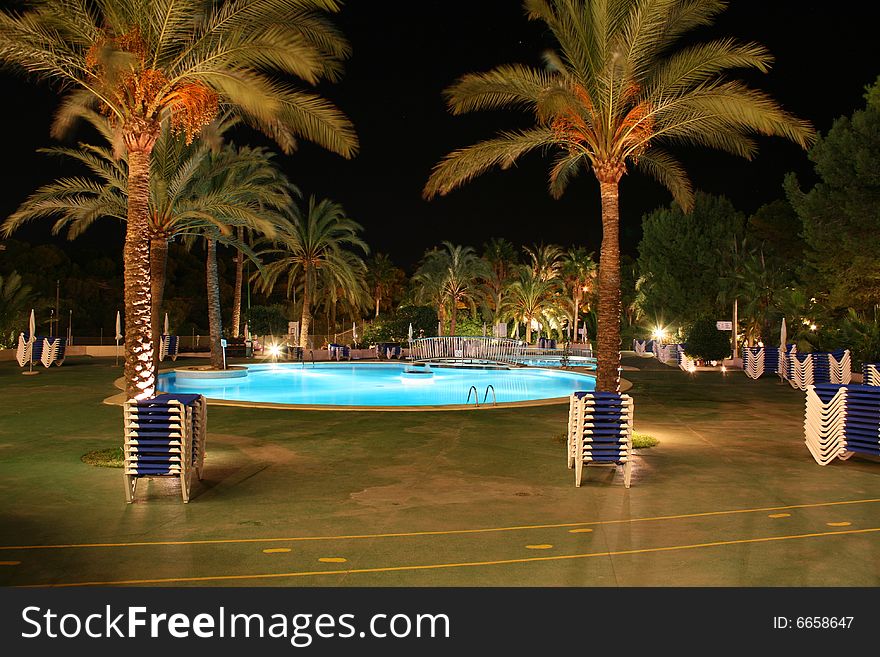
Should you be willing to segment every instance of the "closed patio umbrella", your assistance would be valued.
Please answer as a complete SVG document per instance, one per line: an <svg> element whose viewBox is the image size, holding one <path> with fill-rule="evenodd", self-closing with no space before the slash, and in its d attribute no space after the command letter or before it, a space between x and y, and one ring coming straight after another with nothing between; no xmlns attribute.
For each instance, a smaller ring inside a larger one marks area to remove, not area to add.
<svg viewBox="0 0 880 657"><path fill-rule="evenodd" d="M28 345L27 350L27 354L29 365L29 371L23 374L37 374L38 372L33 372L33 346L35 343L35 316L34 311L32 308L29 319L28 330L29 334L27 343Z"/></svg>
<svg viewBox="0 0 880 657"><path fill-rule="evenodd" d="M780 337L779 364L779 374L784 380L787 370L787 365L786 361L787 353L786 345L787 337L786 319L783 317L781 325Z"/></svg>
<svg viewBox="0 0 880 657"><path fill-rule="evenodd" d="M170 335L169 324L169 317L167 312L165 313L164 324L164 335Z"/></svg>
<svg viewBox="0 0 880 657"><path fill-rule="evenodd" d="M115 335L116 347L116 365L118 365L118 352L119 342L123 337L122 333L121 324L121 316L120 311L117 311L116 322L116 331Z"/></svg>

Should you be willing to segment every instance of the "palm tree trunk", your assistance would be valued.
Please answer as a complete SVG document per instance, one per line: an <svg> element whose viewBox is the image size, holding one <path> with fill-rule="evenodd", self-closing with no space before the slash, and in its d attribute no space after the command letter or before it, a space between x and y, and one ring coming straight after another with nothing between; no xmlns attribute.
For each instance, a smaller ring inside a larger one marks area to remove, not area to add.
<svg viewBox="0 0 880 657"><path fill-rule="evenodd" d="M153 355L153 339L150 270L150 242L148 230L149 208L149 174L151 141L136 148L136 138L126 140L129 151L128 201L126 234L123 252L124 264L125 361L124 366L125 391L127 399L149 399L155 394L155 373Z"/></svg>
<svg viewBox="0 0 880 657"><path fill-rule="evenodd" d="M572 342L578 343L578 333L577 335L580 299L580 295L575 293L574 300L574 319L573 323L574 329L574 337L572 338Z"/></svg>
<svg viewBox="0 0 880 657"><path fill-rule="evenodd" d="M453 298L451 313L450 335L455 336L456 334L457 310L457 304Z"/></svg>
<svg viewBox="0 0 880 657"><path fill-rule="evenodd" d="M378 287L377 286L375 297L376 305L375 316L378 317L380 312L380 302L381 298L380 296Z"/></svg>
<svg viewBox="0 0 880 657"><path fill-rule="evenodd" d="M238 338L240 333L241 303L243 282L244 270L244 254L238 250L236 257L236 268L232 314L231 320L232 336ZM243 243L244 239L244 227L238 227L237 232L238 241Z"/></svg>
<svg viewBox="0 0 880 657"><path fill-rule="evenodd" d="M164 290L166 279L168 252L168 241L163 235L153 235L150 241L151 294L152 331L154 336L161 336L164 328L161 316L162 306L164 299ZM160 340L154 340L154 363L158 370L159 356Z"/></svg>
<svg viewBox="0 0 880 657"><path fill-rule="evenodd" d="M310 327L312 318L310 306L311 306L311 298L312 294L310 278L310 273L308 269L304 269L304 279L302 303L302 312L300 326L300 342L299 346L304 349L308 348L308 340Z"/></svg>
<svg viewBox="0 0 880 657"><path fill-rule="evenodd" d="M222 324L220 301L219 276L218 274L216 240L208 238L207 243L206 272L209 330L211 368L216 369L224 369L224 358L221 344Z"/></svg>
<svg viewBox="0 0 880 657"><path fill-rule="evenodd" d="M532 333L531 324L531 317L524 317L525 325L526 337L525 335L527 345L531 345L531 337Z"/></svg>
<svg viewBox="0 0 880 657"><path fill-rule="evenodd" d="M618 199L620 174L599 177L601 194L603 231L599 269L599 287L597 353L597 379L596 390L615 392L619 391L620 340L620 262L619 239L619 210Z"/></svg>

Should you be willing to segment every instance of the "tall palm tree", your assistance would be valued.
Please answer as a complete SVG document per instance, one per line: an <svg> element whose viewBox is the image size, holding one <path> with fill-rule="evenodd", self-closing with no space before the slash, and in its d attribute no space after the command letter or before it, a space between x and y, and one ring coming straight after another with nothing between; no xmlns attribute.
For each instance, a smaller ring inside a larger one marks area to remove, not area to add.
<svg viewBox="0 0 880 657"><path fill-rule="evenodd" d="M231 110L291 152L300 136L350 158L357 148L351 124L338 110L321 97L279 80L278 73L291 75L311 85L337 77L349 47L325 16L340 7L334 0L247 0L207 3L202 0L102 0L98 2L71 2L67 0L45 0L20 13L0 12L0 61L70 90L62 102L53 127L53 135L63 134L85 106L95 107L109 118L128 158L126 233L124 249L125 359L126 394L130 398L150 398L155 390L148 225L151 154L165 119L190 141L223 110Z"/></svg>
<svg viewBox="0 0 880 657"><path fill-rule="evenodd" d="M179 237L214 233L219 226L226 242L227 219L218 215L232 211L243 213L247 219L231 224L241 231L247 225L274 233L272 217L289 204L291 194L299 193L274 166L271 153L265 149L241 149L238 154L216 158L211 142L217 141L236 123L224 117L211 126L210 141L199 139L188 144L182 136L174 134L167 122L163 125L151 155L151 165L148 232L150 237L151 311L154 335L159 335L166 276L169 243ZM81 143L76 148L58 147L40 150L47 153L69 157L88 168L90 175L61 178L38 189L3 223L2 232L7 235L31 219L54 217L53 234L66 230L69 239L76 238L102 216L126 220L128 167L125 153L117 160L112 151L113 131L106 118L86 110L82 115L106 141L100 146ZM264 216L248 213L254 203L264 206ZM158 363L158 341L154 360ZM217 205L221 198L226 205ZM221 189L210 189L211 184Z"/></svg>
<svg viewBox="0 0 880 657"><path fill-rule="evenodd" d="M239 147L229 144L216 154L210 153L202 160L186 197L179 200L175 210L182 220L190 222L186 235L191 244L198 236L206 240L206 286L208 306L211 364L214 369L223 369L224 361L221 345L222 325L217 249L218 243L231 245L256 261L256 256L246 244L238 242L236 228L247 228L273 238L278 227L284 223L283 211L290 204L290 186L283 174L274 166L265 150L260 148Z"/></svg>
<svg viewBox="0 0 880 657"><path fill-rule="evenodd" d="M585 297L589 298L597 273L597 265L593 258L591 253L582 247L576 247L568 250L563 257L560 269L562 279L571 296L573 305L572 324L574 331L574 340L577 341L577 332L581 305Z"/></svg>
<svg viewBox="0 0 880 657"><path fill-rule="evenodd" d="M526 342L531 343L533 320L540 320L553 306L559 287L557 280L544 280L530 266L522 266L520 270L519 277L510 284L507 291L510 307L514 320L518 322L524 322L526 327Z"/></svg>
<svg viewBox="0 0 880 657"><path fill-rule="evenodd" d="M367 281L370 287L375 303L375 317L379 316L381 302L390 298L393 290L402 288L405 280L405 274L400 268L396 267L387 254L377 253L367 261Z"/></svg>
<svg viewBox="0 0 880 657"><path fill-rule="evenodd" d="M447 277L445 259L440 249L432 248L425 253L419 266L410 280L414 300L418 303L429 304L437 309L437 314L439 322L438 335L442 335L446 321L447 311L447 296L446 283Z"/></svg>
<svg viewBox="0 0 880 657"><path fill-rule="evenodd" d="M479 297L478 282L489 274L486 262L479 257L471 246L455 245L448 241L444 241L441 248L430 251L423 266L430 271L442 272L442 292L445 304L450 308L450 335L456 335L457 312L460 306L469 307L475 314L476 302Z"/></svg>
<svg viewBox="0 0 880 657"><path fill-rule="evenodd" d="M498 137L450 153L436 166L423 192L427 198L446 193L494 167L508 168L523 154L537 149L556 152L550 175L550 193L557 198L576 174L591 170L600 185L603 233L599 269L599 321L597 390L619 389L620 314L619 181L628 170L637 169L659 180L686 211L692 207L693 192L683 167L664 146L692 145L716 148L750 159L758 149L753 135L780 135L806 148L814 138L812 126L783 111L769 96L729 77L731 69L750 68L766 73L772 58L763 46L723 38L699 44L682 39L693 29L711 24L727 4L721 0L670 0L658 3L636 0L524 0L528 19L544 21L559 46L544 55L546 66L543 70L517 64L500 66L486 73L467 74L444 92L454 115L481 109L517 108L531 111L536 125L529 129L503 132Z"/></svg>
<svg viewBox="0 0 880 657"><path fill-rule="evenodd" d="M294 204L291 219L279 228L278 236L273 243L258 254L267 260L264 266L265 272L260 284L264 290L271 291L281 276L286 277L286 290L288 298L298 285L302 286L302 310L300 326L300 347L307 348L316 290L320 276L331 277L343 288L354 290L363 287L365 266L361 258L346 249L354 248L368 255L369 248L359 235L362 226L348 217L341 205L328 199L318 201L311 196L304 211Z"/></svg>
<svg viewBox="0 0 880 657"><path fill-rule="evenodd" d="M488 263L488 273L484 278L482 284L484 308L488 311L486 315L491 317L493 324L503 321L507 313L505 293L517 265L517 251L513 244L503 238L491 238L483 247L482 257Z"/></svg>

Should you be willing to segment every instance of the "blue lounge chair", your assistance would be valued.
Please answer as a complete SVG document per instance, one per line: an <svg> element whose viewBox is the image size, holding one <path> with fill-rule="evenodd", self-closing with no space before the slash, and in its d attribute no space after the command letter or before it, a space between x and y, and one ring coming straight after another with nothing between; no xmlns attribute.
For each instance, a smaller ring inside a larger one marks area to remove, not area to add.
<svg viewBox="0 0 880 657"><path fill-rule="evenodd" d="M138 479L148 477L173 477L180 480L182 498L185 503L189 502L192 476L194 471L201 480L205 452L206 434L206 410L205 399L200 395L171 395L165 394L149 400L129 400L124 405L124 473L127 503L133 503Z"/></svg>
<svg viewBox="0 0 880 657"><path fill-rule="evenodd" d="M630 488L632 468L632 444L633 404L630 395L607 392L574 392L570 398L568 441L568 464L575 469L575 486L581 487L584 465L624 466L624 487Z"/></svg>

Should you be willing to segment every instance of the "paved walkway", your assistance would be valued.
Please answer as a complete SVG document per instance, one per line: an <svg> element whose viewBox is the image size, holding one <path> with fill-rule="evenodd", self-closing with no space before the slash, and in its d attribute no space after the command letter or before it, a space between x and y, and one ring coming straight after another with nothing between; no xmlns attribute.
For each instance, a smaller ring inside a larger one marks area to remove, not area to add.
<svg viewBox="0 0 880 657"><path fill-rule="evenodd" d="M210 408L206 480L194 487L192 503L184 506L170 481L154 481L139 485L137 504L125 505L121 471L83 465L79 455L121 441L120 409L101 405L119 371L107 360L71 359L63 367L26 378L11 364L0 364L4 400L0 413L0 585L118 584L323 586L470 585L633 586L880 585L880 462L857 458L820 468L810 457L801 434L803 394L771 379L752 381L739 372L689 374L645 360L626 360L641 371L628 372L636 405L636 429L659 438L661 445L638 453L631 490L624 489L620 471L589 468L579 489L565 463L566 406L434 413L372 413Z"/></svg>

